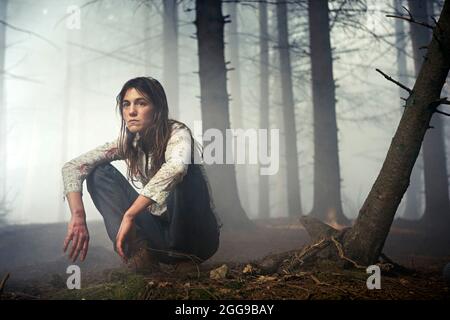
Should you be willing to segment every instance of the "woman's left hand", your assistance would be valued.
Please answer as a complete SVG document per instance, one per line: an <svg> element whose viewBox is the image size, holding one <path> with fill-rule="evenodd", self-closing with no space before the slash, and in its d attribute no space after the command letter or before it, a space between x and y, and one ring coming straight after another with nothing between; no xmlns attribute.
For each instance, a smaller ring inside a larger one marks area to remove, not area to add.
<svg viewBox="0 0 450 320"><path fill-rule="evenodd" d="M121 258L126 262L127 262L127 256L125 255L123 247L126 239L130 232L133 227L134 219L135 218L128 214L124 214L119 230L116 237L116 245L117 251Z"/></svg>

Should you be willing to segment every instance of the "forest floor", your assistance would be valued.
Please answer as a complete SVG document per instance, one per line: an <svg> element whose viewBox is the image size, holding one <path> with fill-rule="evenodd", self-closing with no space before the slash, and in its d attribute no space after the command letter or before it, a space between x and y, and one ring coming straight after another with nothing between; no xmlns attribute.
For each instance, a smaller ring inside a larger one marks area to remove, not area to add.
<svg viewBox="0 0 450 320"><path fill-rule="evenodd" d="M249 263L266 255L300 248L309 242L308 234L298 222L285 218L255 221L257 227L252 232L222 231L220 248L213 257L191 272L178 273L166 268L151 274L137 274L126 270L113 250L101 221L90 222L91 245L86 261L76 263L81 269L81 290L68 290L66 286L66 268L71 264L63 254L61 249L67 225L59 224L10 226L0 229L0 279L9 273L1 299L7 299L348 299L391 299L396 300L425 299L450 300L449 285L443 281L442 272L444 266L450 262L450 241L423 235L408 224L394 224L385 246L384 253L396 262L409 269L410 273L381 272L381 290L369 290L365 284L369 276L364 269L343 270L325 266L299 270L293 273L265 275L243 271ZM227 275L218 279L210 279L210 271L224 265L228 267Z"/></svg>

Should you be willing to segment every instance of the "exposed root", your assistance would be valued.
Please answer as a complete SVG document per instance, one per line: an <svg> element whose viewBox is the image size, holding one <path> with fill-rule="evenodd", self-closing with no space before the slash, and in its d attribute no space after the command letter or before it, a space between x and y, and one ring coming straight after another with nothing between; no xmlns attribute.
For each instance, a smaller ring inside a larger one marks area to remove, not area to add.
<svg viewBox="0 0 450 320"><path fill-rule="evenodd" d="M341 243L338 241L332 236L331 239L337 249L338 253L340 258L349 262L356 268L361 269L366 269L366 266L359 265L359 264L349 258L345 256Z"/></svg>

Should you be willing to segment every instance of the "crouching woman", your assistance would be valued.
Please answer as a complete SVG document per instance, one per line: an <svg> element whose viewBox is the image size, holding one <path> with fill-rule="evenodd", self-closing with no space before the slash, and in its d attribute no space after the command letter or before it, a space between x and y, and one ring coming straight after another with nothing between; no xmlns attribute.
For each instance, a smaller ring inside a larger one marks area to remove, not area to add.
<svg viewBox="0 0 450 320"><path fill-rule="evenodd" d="M65 253L71 244L68 257L74 261L79 257L83 261L87 255L89 243L89 234L86 222L86 215L82 199L82 183L86 180L87 189L97 209L103 217L107 233L113 244L113 248L128 265L136 270L154 270L161 263L176 265L189 263L198 264L211 257L219 247L220 221L215 212L210 187L202 164L194 162L195 142L190 129L181 122L168 118L169 111L166 97L163 87L156 79L145 77L139 77L126 82L117 97L117 107L120 112L122 121L119 137L75 158L64 165L62 171L64 186L64 193L72 213L63 247ZM110 163L116 160L124 160L127 166L127 179ZM138 193L129 182L139 182L143 185Z"/></svg>

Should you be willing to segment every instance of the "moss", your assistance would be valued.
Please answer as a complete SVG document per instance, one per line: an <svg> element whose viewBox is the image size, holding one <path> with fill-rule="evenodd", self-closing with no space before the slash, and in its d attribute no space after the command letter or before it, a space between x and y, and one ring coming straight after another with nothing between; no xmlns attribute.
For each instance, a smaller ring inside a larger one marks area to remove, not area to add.
<svg viewBox="0 0 450 320"><path fill-rule="evenodd" d="M146 281L142 275L130 274L126 275L124 274L122 278L113 282L109 282L95 285L91 285L85 288L82 288L78 290L73 290L63 289L56 292L48 297L49 299L76 300L80 299L93 300L91 299L100 300L130 300L137 299L144 290L146 285Z"/></svg>
<svg viewBox="0 0 450 320"><path fill-rule="evenodd" d="M226 283L225 283L224 287L230 289L237 290L241 289L244 285L244 282L240 281L231 281Z"/></svg>

